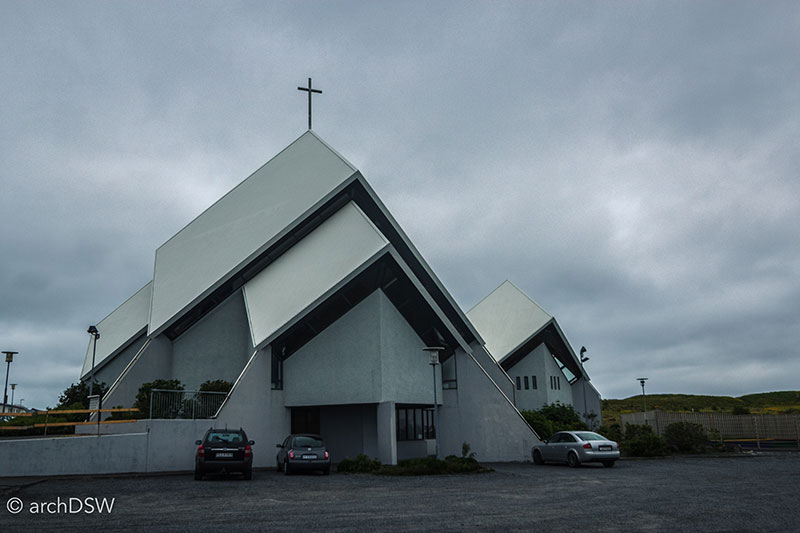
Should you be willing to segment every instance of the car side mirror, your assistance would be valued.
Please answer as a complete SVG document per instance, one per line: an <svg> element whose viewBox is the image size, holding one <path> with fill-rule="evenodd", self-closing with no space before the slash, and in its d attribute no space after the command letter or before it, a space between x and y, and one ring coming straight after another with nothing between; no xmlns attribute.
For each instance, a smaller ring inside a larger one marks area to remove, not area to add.
<svg viewBox="0 0 800 533"><path fill-rule="evenodd" d="M195 443L195 445L201 445L202 443L202 441L200 440L196 440Z"/></svg>
<svg viewBox="0 0 800 533"><path fill-rule="evenodd" d="M249 445L254 445L255 443L255 441L253 440L251 440L249 441L248 442Z"/></svg>

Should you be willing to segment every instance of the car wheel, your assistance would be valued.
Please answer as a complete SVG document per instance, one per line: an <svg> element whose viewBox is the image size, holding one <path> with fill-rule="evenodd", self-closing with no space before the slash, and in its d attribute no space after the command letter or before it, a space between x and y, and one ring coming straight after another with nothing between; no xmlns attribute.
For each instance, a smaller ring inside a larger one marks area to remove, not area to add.
<svg viewBox="0 0 800 533"><path fill-rule="evenodd" d="M196 469L194 479L197 481L199 481L203 480L203 473L200 471Z"/></svg>
<svg viewBox="0 0 800 533"><path fill-rule="evenodd" d="M289 467L288 462L287 460L284 460L283 467L283 471L286 476L290 475L290 471Z"/></svg>
<svg viewBox="0 0 800 533"><path fill-rule="evenodd" d="M248 469L243 472L243 476L244 480L251 480L252 478L252 468Z"/></svg>
<svg viewBox="0 0 800 533"><path fill-rule="evenodd" d="M580 465L580 461L576 453L572 452L570 454L569 452L567 459L567 463L570 467L574 468L579 466Z"/></svg>
<svg viewBox="0 0 800 533"><path fill-rule="evenodd" d="M603 464L604 467L609 468L614 467L615 463L615 461L604 461Z"/></svg>
<svg viewBox="0 0 800 533"><path fill-rule="evenodd" d="M533 454L533 461L535 465L543 465L544 463L542 456L540 451L536 450Z"/></svg>

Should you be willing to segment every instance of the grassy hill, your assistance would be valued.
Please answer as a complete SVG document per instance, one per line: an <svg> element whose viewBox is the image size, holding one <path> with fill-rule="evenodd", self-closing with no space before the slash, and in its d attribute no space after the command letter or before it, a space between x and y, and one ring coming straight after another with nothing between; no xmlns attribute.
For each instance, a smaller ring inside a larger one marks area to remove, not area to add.
<svg viewBox="0 0 800 533"><path fill-rule="evenodd" d="M752 394L737 397L678 394L659 394L647 395L647 410L656 409L665 411L686 412L696 411L730 413L737 406L749 409L752 414L800 414L800 391L780 391L764 393ZM625 399L611 399L603 400L603 420L604 426L619 422L619 415L623 413L639 412L643 409L642 395L636 395Z"/></svg>

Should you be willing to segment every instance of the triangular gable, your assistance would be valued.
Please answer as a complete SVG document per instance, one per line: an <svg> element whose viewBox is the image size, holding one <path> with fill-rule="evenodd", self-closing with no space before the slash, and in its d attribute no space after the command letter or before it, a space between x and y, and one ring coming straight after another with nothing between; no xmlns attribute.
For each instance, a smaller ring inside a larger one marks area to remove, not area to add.
<svg viewBox="0 0 800 533"><path fill-rule="evenodd" d="M156 251L152 300L148 332L151 336L162 331L185 311L225 281L227 277L252 259L337 190L356 172L355 168L329 147L311 131L304 134L191 222Z"/></svg>
<svg viewBox="0 0 800 533"><path fill-rule="evenodd" d="M506 280L486 297L467 312L467 316L485 340L487 349L498 362L502 360L548 323L553 317L546 312L537 304L511 282Z"/></svg>
<svg viewBox="0 0 800 533"><path fill-rule="evenodd" d="M466 314L486 341L486 347L495 359L507 370L523 358L540 344L547 344L560 366L564 366L576 377L584 374L577 357L555 318L544 310L511 282L507 280L497 288Z"/></svg>

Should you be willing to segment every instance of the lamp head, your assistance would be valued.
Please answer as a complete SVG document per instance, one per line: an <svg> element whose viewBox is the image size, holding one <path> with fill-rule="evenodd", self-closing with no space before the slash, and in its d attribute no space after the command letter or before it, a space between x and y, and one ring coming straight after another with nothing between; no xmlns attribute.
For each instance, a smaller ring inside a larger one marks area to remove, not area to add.
<svg viewBox="0 0 800 533"><path fill-rule="evenodd" d="M440 346L434 346L430 347L426 347L422 350L429 352L430 356L430 364L435 365L439 363L439 352L444 350L444 347Z"/></svg>
<svg viewBox="0 0 800 533"><path fill-rule="evenodd" d="M8 364L9 363L13 362L13 356L17 354L18 354L18 352L12 351L3 351L2 353L6 355L5 360Z"/></svg>
<svg viewBox="0 0 800 533"><path fill-rule="evenodd" d="M90 325L87 331L90 334L94 335L98 333L98 331L95 325Z"/></svg>
<svg viewBox="0 0 800 533"><path fill-rule="evenodd" d="M583 356L584 352L585 354L587 350L585 346L582 346L580 350L580 355Z"/></svg>

